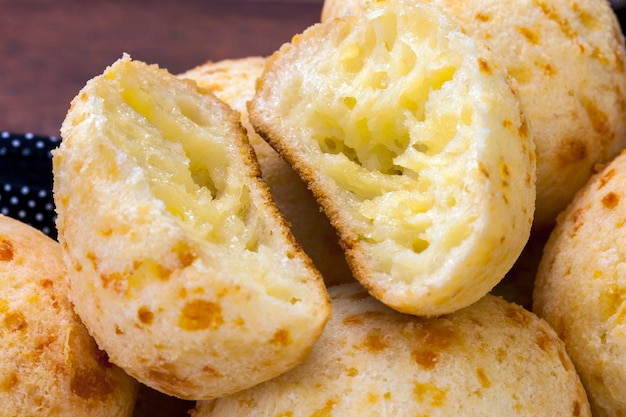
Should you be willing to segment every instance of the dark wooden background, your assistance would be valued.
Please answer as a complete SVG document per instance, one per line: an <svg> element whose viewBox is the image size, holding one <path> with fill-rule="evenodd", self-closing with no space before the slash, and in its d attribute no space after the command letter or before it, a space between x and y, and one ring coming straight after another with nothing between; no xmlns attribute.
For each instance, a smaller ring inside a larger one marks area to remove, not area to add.
<svg viewBox="0 0 626 417"><path fill-rule="evenodd" d="M135 59L158 64L174 73L179 73L207 61L258 55L268 55L293 36L320 19L322 2L316 1L158 0L0 0L0 131L46 135L57 135L70 101L89 78L99 74L126 51Z"/></svg>

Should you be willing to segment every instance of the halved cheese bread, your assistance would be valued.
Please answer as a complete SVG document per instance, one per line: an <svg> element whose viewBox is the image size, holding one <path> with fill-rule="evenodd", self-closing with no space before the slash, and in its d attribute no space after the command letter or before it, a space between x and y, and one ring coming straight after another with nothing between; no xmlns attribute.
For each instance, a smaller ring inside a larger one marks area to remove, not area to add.
<svg viewBox="0 0 626 417"><path fill-rule="evenodd" d="M433 7L418 5L414 1L372 1L362 14L331 20L312 26L276 51L268 60L253 100L248 104L252 126L292 165L313 192L339 234L354 276L378 299L402 312L420 315L435 315L449 313L477 301L497 284L517 259L530 234L535 202L535 156L532 134L516 94L505 73L485 48Z"/></svg>
<svg viewBox="0 0 626 417"><path fill-rule="evenodd" d="M54 194L58 215L57 225L71 284L70 294L79 315L111 360L143 383L165 393L187 399L211 398L233 393L280 374L302 362L322 331L331 311L322 277L296 242L260 177L259 167L236 112L212 94L153 65L135 61L126 55L87 83L74 100L62 127L62 143L54 155Z"/></svg>
<svg viewBox="0 0 626 417"><path fill-rule="evenodd" d="M533 130L537 151L537 193L534 229L549 232L554 225L556 217L565 207L593 173L594 164L610 162L626 145L626 54L624 37L617 18L607 0L572 1L568 0L413 0L414 3L429 4L446 13L462 25L466 33L487 45L500 63L517 82L519 95ZM359 13L362 5L370 0L324 0L321 20L326 21L346 14Z"/></svg>

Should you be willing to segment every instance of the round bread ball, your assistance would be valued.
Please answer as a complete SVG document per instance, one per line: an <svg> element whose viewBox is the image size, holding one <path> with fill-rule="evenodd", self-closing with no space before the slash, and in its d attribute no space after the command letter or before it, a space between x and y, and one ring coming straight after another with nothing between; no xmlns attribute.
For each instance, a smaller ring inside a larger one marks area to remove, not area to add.
<svg viewBox="0 0 626 417"><path fill-rule="evenodd" d="M227 59L219 61L209 61L187 71L179 76L196 81L199 86L212 92L240 113L242 125L246 128L249 140L255 151L262 173L262 178L269 185L272 196L284 217L290 224L291 230L299 243L323 276L325 283L329 286L354 280L346 262L344 253L339 244L336 232L304 183L288 163L283 160L275 150L256 133L250 123L247 110L247 102L254 97L256 80L260 77L265 66L266 57L251 56L237 59Z"/></svg>
<svg viewBox="0 0 626 417"><path fill-rule="evenodd" d="M260 170L237 113L211 93L160 68L125 55L88 82L75 97L61 128L63 141L53 154L54 196L57 215L56 224L70 283L70 295L78 315L110 360L145 385L168 395L188 400L209 399L233 393L273 377L299 364L310 350L331 313L323 278L297 243L260 177Z"/></svg>
<svg viewBox="0 0 626 417"><path fill-rule="evenodd" d="M269 57L248 109L252 126L289 162L308 185L339 234L349 265L356 279L378 299L398 311L418 315L447 314L475 302L491 290L514 264L529 237L534 212L536 160L532 135L514 87L491 53L433 6L398 0L368 3L364 13L313 25Z"/></svg>
<svg viewBox="0 0 626 417"><path fill-rule="evenodd" d="M391 310L373 298L357 284L346 284L329 288L334 315L307 360L297 368L251 389L211 401L199 402L192 417L281 416L299 417L322 416L466 416L590 416L589 407L584 390L562 343L548 324L529 311L495 296L488 295L473 305L449 315L436 318L420 318Z"/></svg>
<svg viewBox="0 0 626 417"><path fill-rule="evenodd" d="M468 34L483 41L517 82L519 94L534 133L537 155L537 193L534 229L552 228L557 214L570 202L576 192L593 173L593 166L597 163L608 162L626 146L626 54L623 35L617 19L607 0L554 0L550 1L522 0L507 1L495 0L423 0L446 12L460 23ZM322 21L346 14L359 12L361 4L368 0L325 0L322 13Z"/></svg>
<svg viewBox="0 0 626 417"><path fill-rule="evenodd" d="M593 176L565 211L561 213L545 247L535 282L533 310L552 325L565 343L567 350L579 373L587 391L595 417L626 416L626 207L626 153L622 152L618 157Z"/></svg>
<svg viewBox="0 0 626 417"><path fill-rule="evenodd" d="M100 350L74 312L69 299L60 245L39 231L15 219L0 215L0 400L2 416L79 416L89 417L132 416L137 390L137 383L120 369L109 362L106 354Z"/></svg>

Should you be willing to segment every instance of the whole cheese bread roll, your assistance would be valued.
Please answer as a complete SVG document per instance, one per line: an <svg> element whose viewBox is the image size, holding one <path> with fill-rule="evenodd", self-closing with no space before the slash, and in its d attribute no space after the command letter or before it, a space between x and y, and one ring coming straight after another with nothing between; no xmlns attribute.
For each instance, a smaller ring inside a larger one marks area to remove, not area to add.
<svg viewBox="0 0 626 417"><path fill-rule="evenodd" d="M65 277L66 272L60 245L39 231L15 219L0 214L0 416L76 416L89 417L132 416L138 385L136 381L108 361L107 355L99 349L74 311L68 297L68 287Z"/></svg>
<svg viewBox="0 0 626 417"><path fill-rule="evenodd" d="M322 277L295 241L260 177L259 167L236 112L212 94L153 65L135 61L126 55L88 83L75 98L61 129L63 141L54 155L54 194L58 215L57 225L67 265L72 298L83 321L112 360L143 383L164 393L186 399L212 398L235 392L280 374L302 361L322 331L331 310Z"/></svg>
<svg viewBox="0 0 626 417"><path fill-rule="evenodd" d="M275 52L269 59L249 108L250 119L257 131L289 162L309 185L338 233L355 277L378 299L399 311L419 315L447 314L477 301L491 289L513 265L529 237L535 199L535 158L531 133L516 95L502 70L495 65L490 53L434 8L409 1L373 1L365 13L314 25Z"/></svg>
<svg viewBox="0 0 626 417"><path fill-rule="evenodd" d="M320 209L312 194L290 165L280 158L276 151L256 133L250 124L246 104L254 97L256 81L263 71L266 59L264 57L252 56L238 59L228 59L216 62L210 61L191 69L179 76L195 80L200 86L209 90L241 114L241 122L247 131L249 140L254 149L261 168L263 180L268 184L274 200L285 218L289 222L292 233L323 276L327 286L354 280L347 265L344 254L338 242L336 232Z"/></svg>
<svg viewBox="0 0 626 417"><path fill-rule="evenodd" d="M516 0L512 1L490 0L413 0L417 3L428 3L447 13L461 24L466 32L486 44L517 83L520 97L533 130L537 153L537 195L534 228L538 230L549 230L553 227L556 216L564 208L592 174L595 163L607 163L626 146L626 55L624 39L619 23L607 0L572 1L568 0ZM364 0L325 0L322 12L322 21L349 13L358 13Z"/></svg>
<svg viewBox="0 0 626 417"><path fill-rule="evenodd" d="M568 352L577 368L588 394L594 417L626 416L626 266L626 232L626 152L622 152L619 156L591 178L589 182L580 190L571 204L561 213L544 249L535 283L533 310L551 324L564 341Z"/></svg>
<svg viewBox="0 0 626 417"><path fill-rule="evenodd" d="M307 360L302 365L270 381L228 397L198 403L192 417L319 416L348 417L358 416L431 417L458 416L472 417L495 416L552 416L575 417L590 416L589 405L580 380L558 337L548 324L529 311L490 294L471 306L444 317L424 318L401 314L386 307L371 297L357 284L345 284L329 288L333 307L333 317Z"/></svg>

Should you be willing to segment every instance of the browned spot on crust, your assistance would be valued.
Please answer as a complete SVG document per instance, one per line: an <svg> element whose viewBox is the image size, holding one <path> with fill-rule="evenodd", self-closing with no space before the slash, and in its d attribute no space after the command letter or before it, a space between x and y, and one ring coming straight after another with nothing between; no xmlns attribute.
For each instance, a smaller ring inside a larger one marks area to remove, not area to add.
<svg viewBox="0 0 626 417"><path fill-rule="evenodd" d="M49 279L44 279L40 280L40 286L45 289L49 289L53 287L53 281Z"/></svg>
<svg viewBox="0 0 626 417"><path fill-rule="evenodd" d="M425 322L422 327L416 328L416 336L424 341L419 348L415 349L411 352L412 359L419 365L427 369L433 369L439 363L441 355L453 342L458 336L455 331L444 326L433 324L429 324Z"/></svg>
<svg viewBox="0 0 626 417"><path fill-rule="evenodd" d="M585 212L585 210L581 208L575 210L572 215L571 217L572 227L572 231L571 235L574 236L582 226L584 223L583 216Z"/></svg>
<svg viewBox="0 0 626 417"><path fill-rule="evenodd" d="M358 348L366 350L375 353L380 352L388 348L389 346L387 342L384 338L384 334L380 328L372 328L368 333Z"/></svg>
<svg viewBox="0 0 626 417"><path fill-rule="evenodd" d="M570 138L563 141L557 153L557 158L561 163L566 164L575 162L580 161L585 159L587 155L587 148L585 143L575 138Z"/></svg>
<svg viewBox="0 0 626 417"><path fill-rule="evenodd" d="M483 58L478 58L478 63L480 71L486 74L490 74L492 73L492 69L488 62Z"/></svg>
<svg viewBox="0 0 626 417"><path fill-rule="evenodd" d="M138 318L143 324L150 325L153 323L154 319L154 314L148 307L144 306L143 306L138 309Z"/></svg>
<svg viewBox="0 0 626 417"><path fill-rule="evenodd" d="M98 262L96 257L94 253L93 252L89 252L84 256L91 262L93 269L97 271L98 269Z"/></svg>
<svg viewBox="0 0 626 417"><path fill-rule="evenodd" d="M576 35L569 22L567 19L559 15L555 8L549 6L543 2L535 0L535 4L539 7L547 18L555 22L559 27L561 31L566 37L570 39L574 39Z"/></svg>
<svg viewBox="0 0 626 417"><path fill-rule="evenodd" d="M13 260L14 254L14 248L12 242L8 240L4 239L0 240L0 261L3 262L8 262L12 260Z"/></svg>
<svg viewBox="0 0 626 417"><path fill-rule="evenodd" d="M171 277L172 271L169 269L159 264L155 265L156 277L162 281L167 281Z"/></svg>
<svg viewBox="0 0 626 417"><path fill-rule="evenodd" d="M607 114L599 109L595 102L593 100L586 98L581 98L581 103L585 109L588 116L590 122L594 131L600 135L609 135L611 128Z"/></svg>
<svg viewBox="0 0 626 417"><path fill-rule="evenodd" d="M550 349L549 349L553 342L549 335L544 331L540 330L537 334L535 338L535 343L541 350L545 352L549 352Z"/></svg>
<svg viewBox="0 0 626 417"><path fill-rule="evenodd" d="M352 325L363 325L364 323L364 318L365 317L360 314L356 314L354 315L348 316L343 319L343 323L347 326Z"/></svg>
<svg viewBox="0 0 626 417"><path fill-rule="evenodd" d="M209 366L205 366L202 368L202 372L210 375L215 378L220 378L224 376L217 370Z"/></svg>
<svg viewBox="0 0 626 417"><path fill-rule="evenodd" d="M428 402L431 406L442 406L445 402L447 392L431 383L423 383L415 382L413 391L417 399L420 403L424 403Z"/></svg>
<svg viewBox="0 0 626 417"><path fill-rule="evenodd" d="M616 169L612 168L609 170L600 177L598 186L597 188L598 190L602 188L613 178L616 173Z"/></svg>
<svg viewBox="0 0 626 417"><path fill-rule="evenodd" d="M491 385L490 381L484 369L482 368L477 368L476 370L476 374L478 379L480 383L483 388L489 388Z"/></svg>
<svg viewBox="0 0 626 417"><path fill-rule="evenodd" d="M539 36L537 33L526 27L516 27L517 31L530 43L536 46L539 42Z"/></svg>
<svg viewBox="0 0 626 417"><path fill-rule="evenodd" d="M491 20L491 16L483 13L477 13L475 17L478 20L483 22L487 22Z"/></svg>
<svg viewBox="0 0 626 417"><path fill-rule="evenodd" d="M332 416L332 410L337 402L338 401L334 400L328 399L324 407L316 410L311 414L311 417L328 417Z"/></svg>
<svg viewBox="0 0 626 417"><path fill-rule="evenodd" d="M42 340L36 345L35 350L39 352L41 352L48 348L51 345L57 340L57 336L48 336L48 337Z"/></svg>
<svg viewBox="0 0 626 417"><path fill-rule="evenodd" d="M189 385L189 383L183 379L178 377L171 372L166 371L158 369L149 369L149 377L150 379L169 386L172 387L181 387Z"/></svg>
<svg viewBox="0 0 626 417"><path fill-rule="evenodd" d="M523 311L518 308L512 307L508 307L504 312L505 317L518 326L522 328L527 328L530 324L530 319Z"/></svg>
<svg viewBox="0 0 626 417"><path fill-rule="evenodd" d="M436 365L439 359L438 353L428 349L416 349L411 352L411 356L414 361L420 366L426 369L433 369Z"/></svg>
<svg viewBox="0 0 626 417"><path fill-rule="evenodd" d="M216 328L223 324L222 310L219 304L205 300L197 299L186 304L182 309L178 324L180 328L190 331L204 330L210 327Z"/></svg>
<svg viewBox="0 0 626 417"><path fill-rule="evenodd" d="M272 339L269 340L269 343L275 345L288 346L292 341L291 336L289 331L285 329L281 329L281 330L276 331L272 338Z"/></svg>
<svg viewBox="0 0 626 417"><path fill-rule="evenodd" d="M193 263L198 256L196 252L185 242L181 241L176 248L175 251L178 257L179 262L181 267L183 268L187 267Z"/></svg>
<svg viewBox="0 0 626 417"><path fill-rule="evenodd" d="M14 311L6 314L3 321L3 324L5 328L12 332L20 331L26 329L28 325L27 321L25 317L22 312L18 311Z"/></svg>
<svg viewBox="0 0 626 417"><path fill-rule="evenodd" d="M618 204L620 200L620 196L617 194L613 192L609 192L603 197L601 201L603 206L608 209L612 209L616 207Z"/></svg>
<svg viewBox="0 0 626 417"><path fill-rule="evenodd" d="M555 69L552 65L548 64L543 67L543 69L544 75L549 76L553 76L556 74L556 70Z"/></svg>
<svg viewBox="0 0 626 417"><path fill-rule="evenodd" d="M11 372L0 381L0 391L8 392L10 391L17 386L19 382L19 378L17 373L15 372Z"/></svg>
<svg viewBox="0 0 626 417"><path fill-rule="evenodd" d="M481 162L479 162L479 171L487 178L491 177L490 176L489 172L485 165Z"/></svg>
<svg viewBox="0 0 626 417"><path fill-rule="evenodd" d="M104 289L110 288L109 287L113 289L116 293L121 294L125 292L127 288L127 282L126 278L123 274L118 272L116 272L109 274L101 274L100 277Z"/></svg>

